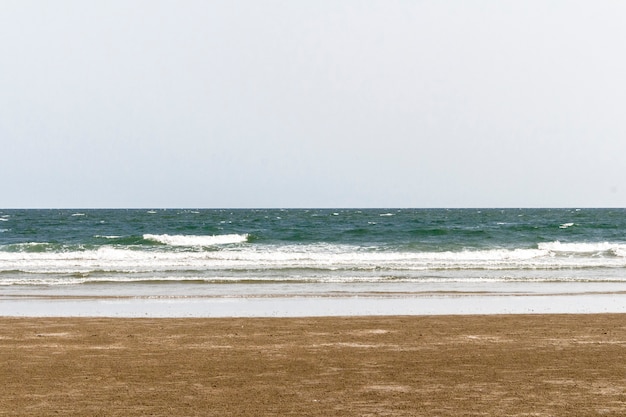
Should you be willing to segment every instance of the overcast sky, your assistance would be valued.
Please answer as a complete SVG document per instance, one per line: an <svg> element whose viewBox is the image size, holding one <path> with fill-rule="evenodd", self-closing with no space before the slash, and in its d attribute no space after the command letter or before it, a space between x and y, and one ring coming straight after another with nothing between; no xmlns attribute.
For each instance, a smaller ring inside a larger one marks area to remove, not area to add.
<svg viewBox="0 0 626 417"><path fill-rule="evenodd" d="M626 206L626 1L376 1L358 0L266 1L262 0L190 1L123 0L92 1L0 0L0 207L553 207Z"/></svg>

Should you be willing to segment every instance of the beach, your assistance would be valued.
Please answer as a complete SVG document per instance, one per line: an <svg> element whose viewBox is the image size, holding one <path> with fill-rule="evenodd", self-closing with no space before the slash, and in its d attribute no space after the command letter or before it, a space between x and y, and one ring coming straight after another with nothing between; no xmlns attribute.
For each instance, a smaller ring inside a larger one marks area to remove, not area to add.
<svg viewBox="0 0 626 417"><path fill-rule="evenodd" d="M75 415L80 416L189 416L193 415L270 416L298 415L319 416L448 416L471 415L526 416L623 415L626 408L626 316L619 314L521 314L517 315L470 315L244 318L157 318L5 317L0 319L0 386L0 415L23 416Z"/></svg>
<svg viewBox="0 0 626 417"><path fill-rule="evenodd" d="M0 416L522 416L626 416L626 243L626 211L622 209L223 209L129 210L0 210Z"/></svg>

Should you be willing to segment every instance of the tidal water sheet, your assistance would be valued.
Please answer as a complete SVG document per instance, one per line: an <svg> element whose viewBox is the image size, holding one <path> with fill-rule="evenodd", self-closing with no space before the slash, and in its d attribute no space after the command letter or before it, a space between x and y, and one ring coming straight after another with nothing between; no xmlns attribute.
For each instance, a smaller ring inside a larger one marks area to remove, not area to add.
<svg viewBox="0 0 626 417"><path fill-rule="evenodd" d="M626 310L626 209L397 209L169 210L0 210L0 315L162 315L173 316L374 314L422 314L516 312L585 312Z"/></svg>

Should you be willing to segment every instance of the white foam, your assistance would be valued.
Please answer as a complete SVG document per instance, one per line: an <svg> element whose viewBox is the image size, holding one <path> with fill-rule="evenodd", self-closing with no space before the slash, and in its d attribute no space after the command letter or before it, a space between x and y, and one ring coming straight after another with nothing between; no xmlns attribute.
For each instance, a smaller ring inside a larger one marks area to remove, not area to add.
<svg viewBox="0 0 626 417"><path fill-rule="evenodd" d="M560 225L559 228L564 229L574 226L574 223L570 222L571 223L565 223Z"/></svg>
<svg viewBox="0 0 626 417"><path fill-rule="evenodd" d="M347 245L318 244L314 245L226 245L210 250L178 248L180 245L200 248L210 245L244 241L246 235L200 236L180 236L156 235L168 246L155 246L145 250L104 246L96 250L52 251L0 251L0 280L21 279L41 279L36 274L72 275L71 281L95 273L88 280L96 280L104 274L109 278L121 275L139 278L147 274L154 278L172 275L184 280L191 276L213 279L217 277L235 277L239 279L255 279L273 281L283 279L308 279L344 282L357 280L374 281L390 277L394 279L422 279L434 276L438 279L447 276L464 280L473 275L480 280L512 276L527 280L533 277L544 280L561 279L566 275L575 279L593 279L622 280L626 261L626 245L578 243L563 244L558 242L544 243L536 249L499 249L449 252L410 252L374 251ZM25 243L24 245L41 245L41 243ZM25 277L21 273L34 275Z"/></svg>
<svg viewBox="0 0 626 417"><path fill-rule="evenodd" d="M563 243L559 241L553 242L538 243L538 249L549 251L555 253L587 254L595 254L611 252L612 253L619 256L618 253L623 253L626 249L626 244L603 242L590 243L582 242Z"/></svg>
<svg viewBox="0 0 626 417"><path fill-rule="evenodd" d="M238 234L216 235L205 236L199 235L171 235L165 234L161 235L145 234L142 238L172 246L209 246L242 243L246 242L248 238L248 234Z"/></svg>

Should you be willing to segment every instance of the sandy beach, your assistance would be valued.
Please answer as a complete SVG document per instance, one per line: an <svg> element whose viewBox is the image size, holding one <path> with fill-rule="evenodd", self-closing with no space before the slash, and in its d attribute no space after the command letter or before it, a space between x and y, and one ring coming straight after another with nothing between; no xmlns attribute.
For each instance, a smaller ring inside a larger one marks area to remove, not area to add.
<svg viewBox="0 0 626 417"><path fill-rule="evenodd" d="M329 416L460 416L465 415L522 416L625 415L626 406L626 316L618 314L591 314L583 315L525 315L266 318L0 318L0 416L47 416L52 415L101 416L283 416L288 415Z"/></svg>

